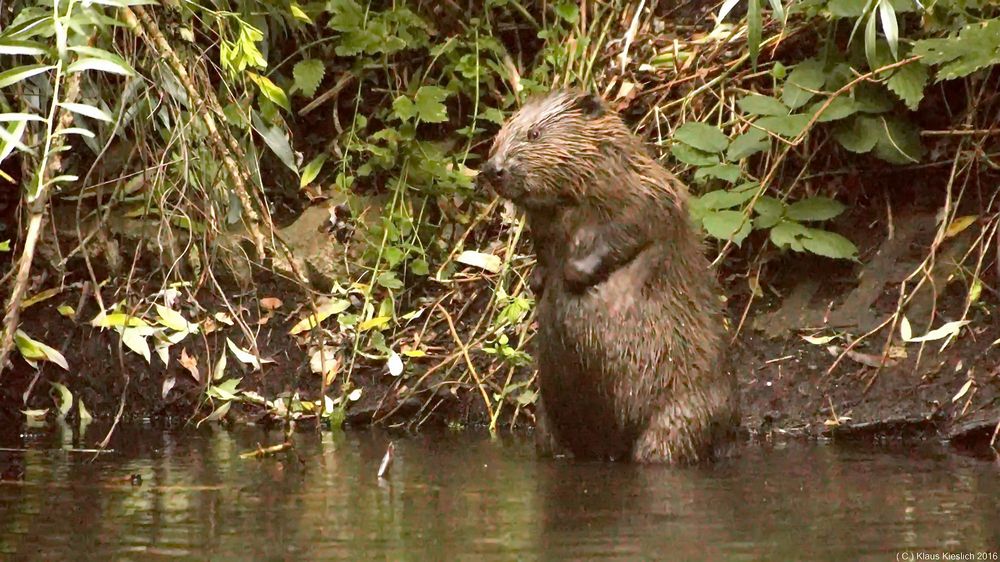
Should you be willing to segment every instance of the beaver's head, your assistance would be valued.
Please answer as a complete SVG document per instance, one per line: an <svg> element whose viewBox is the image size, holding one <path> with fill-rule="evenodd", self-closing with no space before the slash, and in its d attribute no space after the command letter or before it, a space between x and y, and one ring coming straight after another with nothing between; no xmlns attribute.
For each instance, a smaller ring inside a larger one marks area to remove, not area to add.
<svg viewBox="0 0 1000 562"><path fill-rule="evenodd" d="M610 111L599 96L578 91L560 90L529 101L504 124L496 137L488 160L480 169L479 180L501 195L526 208L543 208L574 201L587 194L588 186L597 175L609 171L609 149L630 133L616 113Z"/></svg>

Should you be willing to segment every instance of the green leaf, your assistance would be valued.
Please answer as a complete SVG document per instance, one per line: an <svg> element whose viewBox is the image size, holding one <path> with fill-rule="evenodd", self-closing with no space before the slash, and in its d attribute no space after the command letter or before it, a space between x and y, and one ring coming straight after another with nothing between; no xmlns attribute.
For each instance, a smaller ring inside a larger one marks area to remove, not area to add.
<svg viewBox="0 0 1000 562"><path fill-rule="evenodd" d="M773 12L774 12L773 17L777 20L784 21L785 15L784 8L781 0L769 0L769 3Z"/></svg>
<svg viewBox="0 0 1000 562"><path fill-rule="evenodd" d="M733 164L720 164L714 166L702 167L697 170L694 175L694 179L699 182L703 181L709 178L717 178L732 183L737 182L741 176L741 172L739 167Z"/></svg>
<svg viewBox="0 0 1000 562"><path fill-rule="evenodd" d="M708 124L697 122L688 122L679 127L674 134L675 139L691 147L710 153L720 153L726 150L729 143L729 138L717 128Z"/></svg>
<svg viewBox="0 0 1000 562"><path fill-rule="evenodd" d="M724 210L709 213L703 219L703 224L707 232L712 236L721 240L731 240L739 247L751 230L750 220L746 218L742 211Z"/></svg>
<svg viewBox="0 0 1000 562"><path fill-rule="evenodd" d="M866 153L873 149L881 136L878 118L864 115L857 115L850 119L839 122L834 129L833 134L835 139L847 150L856 153Z"/></svg>
<svg viewBox="0 0 1000 562"><path fill-rule="evenodd" d="M10 250L10 240L8 239L6 240L0 241L0 252L9 252Z"/></svg>
<svg viewBox="0 0 1000 562"><path fill-rule="evenodd" d="M734 162L738 161L758 152L766 150L770 147L770 138L765 131L755 128L750 128L744 133L736 137L731 143L727 151L726 157L729 161Z"/></svg>
<svg viewBox="0 0 1000 562"><path fill-rule="evenodd" d="M884 113L893 109L894 105L893 99L881 85L869 83L858 84L853 93L853 96L858 112L873 114Z"/></svg>
<svg viewBox="0 0 1000 562"><path fill-rule="evenodd" d="M0 73L0 88L6 87L31 77L48 71L55 68L55 66L38 64L26 65L13 68Z"/></svg>
<svg viewBox="0 0 1000 562"><path fill-rule="evenodd" d="M286 94L283 90L267 77L251 72L247 72L247 76L257 85L260 92L268 99L279 106L290 112L291 108L289 101Z"/></svg>
<svg viewBox="0 0 1000 562"><path fill-rule="evenodd" d="M789 74L782 91L782 100L790 109L796 109L806 104L823 86L826 79L822 62L816 59L808 59L799 63Z"/></svg>
<svg viewBox="0 0 1000 562"><path fill-rule="evenodd" d="M449 90L436 86L421 86L416 93L414 100L414 104L417 115L421 121L431 123L446 122L448 118L446 107L443 102L450 94Z"/></svg>
<svg viewBox="0 0 1000 562"><path fill-rule="evenodd" d="M788 206L786 213L787 217L796 221L813 221L826 220L837 216L845 210L846 206L839 202L833 199L825 197L813 197L798 201Z"/></svg>
<svg viewBox="0 0 1000 562"><path fill-rule="evenodd" d="M937 81L964 77L982 68L1000 64L1000 17L965 26L956 37L920 40L915 42L912 54L924 57L921 62L939 67L935 77Z"/></svg>
<svg viewBox="0 0 1000 562"><path fill-rule="evenodd" d="M571 24L576 24L579 18L579 8L576 2L566 0L562 0L554 6L554 10L559 17Z"/></svg>
<svg viewBox="0 0 1000 562"><path fill-rule="evenodd" d="M279 158L279 160L295 173L298 174L298 168L294 152L284 131L279 125L269 126L260 118L257 111L253 111L252 118L254 128L274 154Z"/></svg>
<svg viewBox="0 0 1000 562"><path fill-rule="evenodd" d="M71 391L64 385L60 383L50 381L50 384L56 392L56 396L54 397L59 413L59 418L64 418L69 412L73 404L73 396Z"/></svg>
<svg viewBox="0 0 1000 562"><path fill-rule="evenodd" d="M91 105L78 103L61 102L59 105L64 108L72 112L105 122L112 122L113 118L106 112L101 109Z"/></svg>
<svg viewBox="0 0 1000 562"><path fill-rule="evenodd" d="M127 76L131 76L135 73L131 69L111 61L95 58L82 58L69 65L67 69L67 73L83 72L89 70L93 70Z"/></svg>
<svg viewBox="0 0 1000 562"><path fill-rule="evenodd" d="M709 166L719 163L719 159L717 155L708 153L691 147L686 144L680 143L676 143L671 146L671 153L680 162L693 166Z"/></svg>
<svg viewBox="0 0 1000 562"><path fill-rule="evenodd" d="M864 45L866 58L869 66L873 70L879 67L877 60L877 23L875 10L872 10L868 15L865 34L865 41Z"/></svg>
<svg viewBox="0 0 1000 562"><path fill-rule="evenodd" d="M48 55L48 50L44 44L32 41L17 40L11 39L0 39L0 55L14 56L14 55L37 56Z"/></svg>
<svg viewBox="0 0 1000 562"><path fill-rule="evenodd" d="M292 2L290 6L290 11L293 17L299 20L309 24L313 24L313 22L306 12L302 9L300 5L294 2Z"/></svg>
<svg viewBox="0 0 1000 562"><path fill-rule="evenodd" d="M67 49L84 56L80 58L93 58L106 61L122 69L126 75L130 76L135 74L134 70L121 56L103 49L87 46L71 46ZM116 72L120 74L123 72Z"/></svg>
<svg viewBox="0 0 1000 562"><path fill-rule="evenodd" d="M763 195L755 203L753 209L758 216L754 219L754 228L759 229L765 229L774 227L782 219L785 209L785 204L779 200L771 196Z"/></svg>
<svg viewBox="0 0 1000 562"><path fill-rule="evenodd" d="M874 154L880 159L897 164L912 164L920 161L924 151L920 138L919 131L911 122L892 116L894 117L876 117L879 135Z"/></svg>
<svg viewBox="0 0 1000 562"><path fill-rule="evenodd" d="M394 100L392 105L394 114L400 121L408 121L416 116L416 109L413 101L403 94Z"/></svg>
<svg viewBox="0 0 1000 562"><path fill-rule="evenodd" d="M42 342L35 340L19 329L15 331L14 340L19 352L28 361L43 360L52 362L58 365L65 370L69 371L68 364L63 355L53 348Z"/></svg>
<svg viewBox="0 0 1000 562"><path fill-rule="evenodd" d="M772 133L788 138L794 138L800 135L804 131L810 120L810 116L802 114L793 114L795 115L777 116L767 116L757 119L754 124Z"/></svg>
<svg viewBox="0 0 1000 562"><path fill-rule="evenodd" d="M883 32L889 45L893 58L898 60L898 27L896 14L889 0L879 0L878 8Z"/></svg>
<svg viewBox="0 0 1000 562"><path fill-rule="evenodd" d="M797 222L783 219L771 228L769 235L770 241L780 248L790 248L796 251L803 251L804 247L799 239L808 233L808 229Z"/></svg>
<svg viewBox="0 0 1000 562"><path fill-rule="evenodd" d="M320 154L312 160L304 167L300 181L300 188L302 188L314 181L319 174L327 158L327 154Z"/></svg>
<svg viewBox="0 0 1000 562"><path fill-rule="evenodd" d="M403 287L402 281L398 279L395 272L387 271L380 274L376 280L379 285L389 289L399 289Z"/></svg>
<svg viewBox="0 0 1000 562"><path fill-rule="evenodd" d="M806 234L801 240L803 247L810 252L821 256L838 259L856 259L858 251L856 246L848 239L841 235L831 232L819 229L809 228Z"/></svg>
<svg viewBox="0 0 1000 562"><path fill-rule="evenodd" d="M849 96L842 95L833 99L823 112L817 119L817 122L829 122L842 119L850 116L858 111L858 104ZM815 102L805 113L815 115L826 102L826 100Z"/></svg>
<svg viewBox="0 0 1000 562"><path fill-rule="evenodd" d="M929 78L928 68L919 62L915 62L897 69L887 81L886 86L902 100L910 110L916 110L924 95L924 90Z"/></svg>
<svg viewBox="0 0 1000 562"><path fill-rule="evenodd" d="M790 109L780 101L772 97L758 94L751 94L740 99L737 103L741 110L745 113L752 115L776 115L774 116L787 115Z"/></svg>
<svg viewBox="0 0 1000 562"><path fill-rule="evenodd" d="M692 200L708 211L716 211L725 209L729 209L739 206L753 198L758 186L757 182L749 182L738 187L728 190L718 190L706 193L703 195Z"/></svg>
<svg viewBox="0 0 1000 562"><path fill-rule="evenodd" d="M762 21L760 9L760 0L748 0L747 11L748 33L748 43L749 53L753 69L756 70L762 38Z"/></svg>
<svg viewBox="0 0 1000 562"><path fill-rule="evenodd" d="M312 98L315 94L318 87L322 81L325 73L325 67L322 61L318 59L307 59L299 62L293 67L293 74L295 87L307 97Z"/></svg>
<svg viewBox="0 0 1000 562"><path fill-rule="evenodd" d="M31 152L30 148L23 144L20 140L22 138L27 126L27 120L21 120L12 123L5 127L0 125L0 162L2 162L12 153L15 148L24 151Z"/></svg>

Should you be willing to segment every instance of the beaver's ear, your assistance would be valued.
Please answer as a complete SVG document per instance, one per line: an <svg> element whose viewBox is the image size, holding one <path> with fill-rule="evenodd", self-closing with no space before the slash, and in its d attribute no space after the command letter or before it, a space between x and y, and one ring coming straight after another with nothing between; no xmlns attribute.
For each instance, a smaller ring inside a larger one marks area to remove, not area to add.
<svg viewBox="0 0 1000 562"><path fill-rule="evenodd" d="M606 111L606 107L601 97L595 94L589 93L581 93L574 101L574 107L582 112L586 117L597 118L603 116Z"/></svg>

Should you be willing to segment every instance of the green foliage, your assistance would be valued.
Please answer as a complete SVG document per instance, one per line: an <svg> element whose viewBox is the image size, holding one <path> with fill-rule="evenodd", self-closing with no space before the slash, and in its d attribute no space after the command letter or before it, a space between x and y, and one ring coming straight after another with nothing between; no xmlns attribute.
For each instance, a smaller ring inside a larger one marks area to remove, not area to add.
<svg viewBox="0 0 1000 562"><path fill-rule="evenodd" d="M925 63L939 67L936 73L936 81L965 77L978 70L995 65L1000 64L1000 17L964 26L956 37L923 39L914 43L913 54L922 56Z"/></svg>

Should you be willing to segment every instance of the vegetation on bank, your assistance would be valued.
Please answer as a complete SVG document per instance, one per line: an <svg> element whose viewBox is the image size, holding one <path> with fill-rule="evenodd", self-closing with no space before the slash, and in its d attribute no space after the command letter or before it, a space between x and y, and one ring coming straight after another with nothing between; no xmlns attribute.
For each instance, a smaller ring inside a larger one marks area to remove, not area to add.
<svg viewBox="0 0 1000 562"><path fill-rule="evenodd" d="M7 3L0 10L0 169L7 229L3 232L5 315L0 353L0 388L27 362L44 376L29 375L23 410L44 416L50 386L58 414L89 415L73 385L91 374L74 365L58 333L33 333L19 318L46 300L79 329L111 339L125 385L151 385L165 400L173 392L196 397L207 420L224 418L235 403L263 409L276 416L342 418L375 385L385 386L371 413L378 420L400 412L420 424L446 401L482 410L491 426L513 423L535 397L529 365L533 299L525 281L532 262L519 215L475 186L475 171L500 123L527 95L570 84L600 91L692 187L692 215L705 232L732 294L739 291L736 330L770 285L769 274L809 255L862 262L872 247L837 222L850 213L888 214L891 229L894 185L861 188L865 174L928 179L919 189L938 211L937 230L918 266L901 282L895 311L868 333L812 333L813 342L845 339L844 354L866 338L883 337L883 360L901 346L951 342L996 305L1000 92L1000 10L987 0L727 0L721 3L636 1L586 2L444 1L208 2L124 0ZM943 244L962 233L972 238L953 271L963 288L961 302L910 325L908 300L928 282ZM271 395L249 381L269 368L260 340L277 329L289 335L310 363ZM295 252L315 239L334 250L336 266L324 271ZM322 231L293 229L306 207L323 207ZM278 283L295 290L281 295L266 293Z"/></svg>

